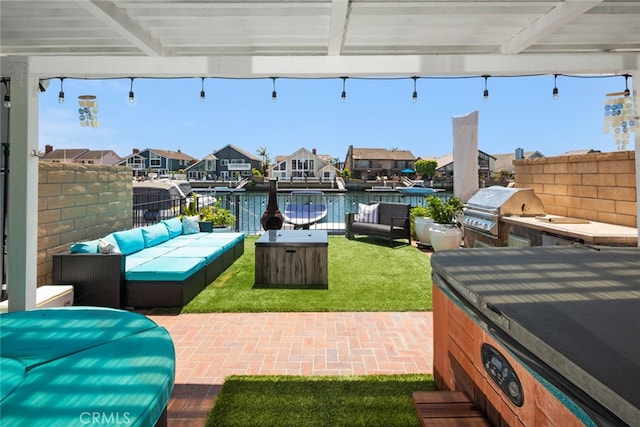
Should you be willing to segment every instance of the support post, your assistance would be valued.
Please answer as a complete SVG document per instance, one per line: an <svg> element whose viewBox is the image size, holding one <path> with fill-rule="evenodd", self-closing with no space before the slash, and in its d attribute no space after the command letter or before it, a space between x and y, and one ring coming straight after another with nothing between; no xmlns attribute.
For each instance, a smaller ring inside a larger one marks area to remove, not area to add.
<svg viewBox="0 0 640 427"><path fill-rule="evenodd" d="M10 93L11 99L9 149L9 168L10 172L8 202L8 242L7 247L8 255L7 290L9 297L8 311L21 311L36 308L37 271L38 211L38 157L34 155L38 150L38 77L29 73L29 59L25 57L12 58L9 65L10 79Z"/></svg>

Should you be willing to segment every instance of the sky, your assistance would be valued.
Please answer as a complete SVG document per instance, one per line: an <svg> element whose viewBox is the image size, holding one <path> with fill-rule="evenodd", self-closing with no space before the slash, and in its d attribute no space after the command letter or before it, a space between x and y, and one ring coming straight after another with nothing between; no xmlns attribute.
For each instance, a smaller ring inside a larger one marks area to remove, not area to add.
<svg viewBox="0 0 640 427"><path fill-rule="evenodd" d="M349 78L345 81L346 100L341 100L343 79L276 79L277 102L272 101L273 81L269 79L204 79L205 101L200 100L201 78L157 79L136 78L133 83L135 103L127 102L131 79L90 80L64 79L65 103L59 104L60 80L52 79L46 91L40 94L39 149L51 144L56 149L66 148L111 149L124 158L135 149L155 148L182 152L199 159L231 143L255 155L264 146L272 160L276 155L289 155L303 147L344 161L349 145L359 148L379 148L409 150L417 157L435 157L451 153L453 149L452 117L479 111L478 149L490 154L513 153L516 148L540 152L546 156L556 156L574 150L591 149L609 152L618 150L613 134L604 134L604 103L607 93L624 91L625 79L621 76L590 78L559 75L557 79L558 99L553 100L554 77L548 75L522 77L490 77L487 81L489 100L483 101L484 81L483 77L460 78L419 78L417 82L418 102L412 102L413 82L412 77L381 79ZM78 118L78 95L94 94L98 102L100 127L81 127ZM634 150L633 139L626 149Z"/></svg>

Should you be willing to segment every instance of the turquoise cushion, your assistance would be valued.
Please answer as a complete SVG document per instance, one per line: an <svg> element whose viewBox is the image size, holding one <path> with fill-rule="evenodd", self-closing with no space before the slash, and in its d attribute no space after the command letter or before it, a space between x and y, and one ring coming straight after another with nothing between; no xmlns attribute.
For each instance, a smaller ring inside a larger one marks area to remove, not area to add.
<svg viewBox="0 0 640 427"><path fill-rule="evenodd" d="M150 261L155 258L134 257L130 256L126 256L125 259L125 272L129 271L149 261Z"/></svg>
<svg viewBox="0 0 640 427"><path fill-rule="evenodd" d="M180 247L189 245L196 241L200 240L201 236L207 234L211 233L197 233L193 234L186 235L184 234L169 240L169 241L162 243L161 246Z"/></svg>
<svg viewBox="0 0 640 427"><path fill-rule="evenodd" d="M150 248L146 248L143 250L127 256L127 259L134 258L150 258L148 259L156 258L162 256L175 249L175 247L169 246L164 246L164 244L161 244Z"/></svg>
<svg viewBox="0 0 640 427"><path fill-rule="evenodd" d="M187 279L206 265L206 260L204 257L190 258L168 258L165 256L160 258L156 258L134 268L125 273L126 280L135 281L155 281L159 282L170 281L183 281Z"/></svg>
<svg viewBox="0 0 640 427"><path fill-rule="evenodd" d="M98 240L96 240L81 242L74 243L70 248L70 253L98 253Z"/></svg>
<svg viewBox="0 0 640 427"><path fill-rule="evenodd" d="M171 219L160 221L167 229L169 233L169 237L172 238L176 237L182 234L183 230L182 223L180 218L176 217Z"/></svg>
<svg viewBox="0 0 640 427"><path fill-rule="evenodd" d="M120 252L126 255L142 250L145 246L142 231L138 228L129 230L112 233L114 237L117 242Z"/></svg>
<svg viewBox="0 0 640 427"><path fill-rule="evenodd" d="M166 258L184 258L182 257L191 258L204 257L207 261L209 263L218 257L222 255L226 248L220 247L193 247L187 246L185 247L176 247L171 251L162 256ZM168 260L168 264L172 261Z"/></svg>
<svg viewBox="0 0 640 427"><path fill-rule="evenodd" d="M149 248L166 241L170 239L168 228L163 224L158 223L153 225L144 227L141 230L143 236L145 248Z"/></svg>

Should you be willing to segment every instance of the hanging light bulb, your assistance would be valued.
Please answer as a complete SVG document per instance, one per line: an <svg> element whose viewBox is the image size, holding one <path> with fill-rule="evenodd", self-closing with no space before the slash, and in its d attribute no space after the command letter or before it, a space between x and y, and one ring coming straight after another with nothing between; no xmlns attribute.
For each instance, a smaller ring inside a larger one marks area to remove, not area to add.
<svg viewBox="0 0 640 427"><path fill-rule="evenodd" d="M489 92L487 87L488 75L484 75L483 77L485 81L485 86L483 94L483 98L484 102L488 102L489 98Z"/></svg>
<svg viewBox="0 0 640 427"><path fill-rule="evenodd" d="M344 101L346 100L346 81L347 77L341 77L343 81L343 83L341 95L341 100Z"/></svg>
<svg viewBox="0 0 640 427"><path fill-rule="evenodd" d="M131 82L130 85L130 89L128 98L128 102L131 104L134 104L135 102L135 96L133 90L133 84L134 78L130 78Z"/></svg>
<svg viewBox="0 0 640 427"><path fill-rule="evenodd" d="M553 99L556 100L559 98L559 92L556 83L557 78L558 74L554 74L554 87L552 93Z"/></svg>
<svg viewBox="0 0 640 427"><path fill-rule="evenodd" d="M630 95L630 91L628 87L628 78L631 76L628 74L626 74L624 75L625 79L625 88L624 95L625 97L629 97Z"/></svg>
<svg viewBox="0 0 640 427"><path fill-rule="evenodd" d="M65 94L63 88L63 82L64 78L60 78L60 90L59 94L58 101L60 104L63 104L65 100Z"/></svg>
<svg viewBox="0 0 640 427"><path fill-rule="evenodd" d="M276 77L272 77L273 88L272 93L272 102L274 102L275 103L277 99L276 84Z"/></svg>
<svg viewBox="0 0 640 427"><path fill-rule="evenodd" d="M412 77L413 81L413 89L412 99L413 103L417 103L418 99L417 86L417 81L418 77L417 76L413 76L415 77Z"/></svg>
<svg viewBox="0 0 640 427"><path fill-rule="evenodd" d="M9 109L11 106L11 101L9 93L9 88L8 81L7 79L3 79L2 82L4 84L6 93L4 97L3 107Z"/></svg>
<svg viewBox="0 0 640 427"><path fill-rule="evenodd" d="M201 85L200 98L201 102L205 102L206 95L204 89L204 77L202 77Z"/></svg>

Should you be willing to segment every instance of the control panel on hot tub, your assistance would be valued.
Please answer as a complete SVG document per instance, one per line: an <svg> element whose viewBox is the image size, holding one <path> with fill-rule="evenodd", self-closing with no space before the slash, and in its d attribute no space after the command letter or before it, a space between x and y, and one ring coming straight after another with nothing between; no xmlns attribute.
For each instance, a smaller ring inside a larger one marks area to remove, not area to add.
<svg viewBox="0 0 640 427"><path fill-rule="evenodd" d="M522 387L520 381L512 367L502 354L494 347L488 344L484 343L481 348L481 355L483 365L490 378L494 381L515 406L521 407L524 402L524 397Z"/></svg>

